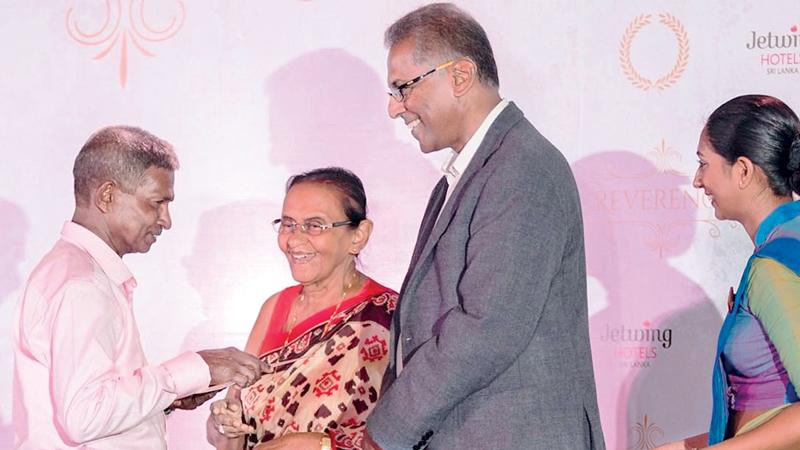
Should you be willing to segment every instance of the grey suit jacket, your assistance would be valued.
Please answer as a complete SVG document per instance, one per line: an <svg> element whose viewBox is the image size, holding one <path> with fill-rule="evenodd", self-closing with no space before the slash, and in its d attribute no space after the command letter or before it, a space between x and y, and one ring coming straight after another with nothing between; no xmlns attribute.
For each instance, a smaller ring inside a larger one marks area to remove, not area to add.
<svg viewBox="0 0 800 450"><path fill-rule="evenodd" d="M605 449L597 406L588 330L583 232L578 192L565 157L526 120L521 112L512 102L498 115L442 211L415 267L411 267L402 291L391 350L394 355L398 338L402 340L403 371L397 376L395 360L389 367L382 397L368 420L368 431L385 450L432 448L437 449Z"/></svg>

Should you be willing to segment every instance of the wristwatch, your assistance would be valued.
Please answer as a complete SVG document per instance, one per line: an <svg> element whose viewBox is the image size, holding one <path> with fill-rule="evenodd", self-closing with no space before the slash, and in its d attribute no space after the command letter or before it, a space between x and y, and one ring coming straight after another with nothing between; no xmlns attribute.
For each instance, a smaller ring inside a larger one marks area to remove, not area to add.
<svg viewBox="0 0 800 450"><path fill-rule="evenodd" d="M332 450L332 443L331 438L327 435L325 435L320 438L320 449L323 450Z"/></svg>

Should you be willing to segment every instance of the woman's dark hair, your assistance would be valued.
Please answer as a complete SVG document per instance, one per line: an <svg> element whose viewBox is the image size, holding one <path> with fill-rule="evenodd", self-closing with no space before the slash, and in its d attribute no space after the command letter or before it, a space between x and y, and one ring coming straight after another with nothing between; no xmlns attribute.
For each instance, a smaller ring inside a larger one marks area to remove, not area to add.
<svg viewBox="0 0 800 450"><path fill-rule="evenodd" d="M734 162L740 157L746 157L762 169L774 194L780 196L786 196L794 192L800 193L800 121L795 113L779 99L764 95L744 95L730 100L715 110L708 119L704 132L714 150L730 163Z"/></svg>
<svg viewBox="0 0 800 450"><path fill-rule="evenodd" d="M349 226L353 228L357 227L361 222L367 218L366 214L367 210L367 201L365 191L361 180L353 173L346 169L338 167L329 167L316 169L292 176L288 180L286 186L286 193L294 186L303 183L314 183L330 185L340 192L342 207L348 220L352 222Z"/></svg>

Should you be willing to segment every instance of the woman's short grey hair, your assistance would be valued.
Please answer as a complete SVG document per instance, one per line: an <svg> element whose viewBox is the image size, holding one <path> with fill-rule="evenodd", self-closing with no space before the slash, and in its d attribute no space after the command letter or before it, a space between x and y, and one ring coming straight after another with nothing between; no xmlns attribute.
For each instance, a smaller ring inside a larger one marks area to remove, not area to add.
<svg viewBox="0 0 800 450"><path fill-rule="evenodd" d="M89 201L91 191L105 181L115 181L124 192L132 193L136 190L146 170L153 166L175 172L179 167L179 162L171 144L164 140L140 128L129 126L110 126L101 129L93 134L82 147L76 158L73 169L75 199L78 205Z"/></svg>
<svg viewBox="0 0 800 450"><path fill-rule="evenodd" d="M476 64L478 77L483 84L499 88L499 79L491 45L484 30L478 22L466 12L449 3L434 3L414 10L396 21L385 31L385 44L388 49L407 39L412 39L415 44L414 60L418 63L442 64L447 59L453 59L461 57L468 57ZM432 61L437 58L443 61Z"/></svg>

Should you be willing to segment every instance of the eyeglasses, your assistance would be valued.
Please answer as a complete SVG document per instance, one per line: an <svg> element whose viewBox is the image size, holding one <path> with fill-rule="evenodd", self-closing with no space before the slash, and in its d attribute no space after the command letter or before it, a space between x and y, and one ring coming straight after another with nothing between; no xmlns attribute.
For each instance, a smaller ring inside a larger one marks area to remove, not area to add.
<svg viewBox="0 0 800 450"><path fill-rule="evenodd" d="M328 224L323 224L315 222L310 222L298 223L294 221L283 219L276 219L272 221L273 228L280 234L290 234L294 232L298 229L306 234L314 236L319 235L326 230L346 225L353 224L351 220L335 222Z"/></svg>
<svg viewBox="0 0 800 450"><path fill-rule="evenodd" d="M452 60L439 65L424 73L408 81L396 86L394 85L390 85L388 94L395 100L399 102L405 101L407 91L411 89L416 84L435 72L439 70L447 67L455 63L457 60Z"/></svg>

